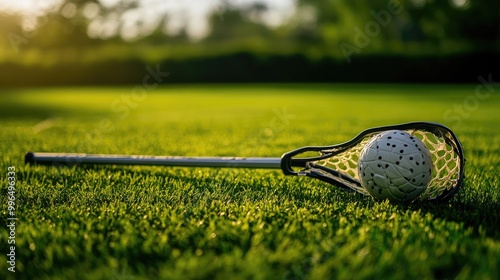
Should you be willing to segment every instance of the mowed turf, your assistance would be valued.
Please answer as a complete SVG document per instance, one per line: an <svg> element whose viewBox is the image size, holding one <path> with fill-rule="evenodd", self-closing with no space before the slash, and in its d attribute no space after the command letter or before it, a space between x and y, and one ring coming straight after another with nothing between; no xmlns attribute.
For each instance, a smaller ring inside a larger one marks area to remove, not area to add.
<svg viewBox="0 0 500 280"><path fill-rule="evenodd" d="M500 275L500 132L500 91L475 93L476 85L209 85L167 86L139 93L135 87L33 89L7 90L0 95L1 207L2 214L0 279L354 279L498 279ZM418 120L439 122L451 127L462 141L467 159L465 184L453 200L445 204L419 203L404 205L376 202L370 198L344 192L330 185L308 178L286 177L277 170L142 167L112 166L58 167L24 166L23 157L26 151L204 156L262 156L279 157L285 152L305 145L327 145L347 141L366 128ZM8 271L7 255L9 251L7 223L7 173L9 165L16 168L16 273Z"/></svg>

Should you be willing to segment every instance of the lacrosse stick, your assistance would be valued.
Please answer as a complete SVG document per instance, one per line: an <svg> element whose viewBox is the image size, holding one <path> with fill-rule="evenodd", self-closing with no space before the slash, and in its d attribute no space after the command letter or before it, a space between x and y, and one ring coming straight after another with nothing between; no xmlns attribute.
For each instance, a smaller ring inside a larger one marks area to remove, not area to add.
<svg viewBox="0 0 500 280"><path fill-rule="evenodd" d="M391 130L402 130L420 139L430 151L433 164L432 178L426 190L419 196L417 200L447 201L455 194L463 183L465 160L462 147L455 134L448 128L440 124L425 122L408 123L367 129L348 142L330 146L307 146L286 153L280 158L202 157L152 156L140 156L88 154L44 153L28 152L25 157L25 163L43 165L69 165L92 164L129 165L146 165L196 167L247 168L257 168L282 169L285 175L307 176L318 179L349 191L354 191L367 195L368 193L361 185L357 167L361 151L371 138L383 132ZM309 156L313 152L315 156Z"/></svg>

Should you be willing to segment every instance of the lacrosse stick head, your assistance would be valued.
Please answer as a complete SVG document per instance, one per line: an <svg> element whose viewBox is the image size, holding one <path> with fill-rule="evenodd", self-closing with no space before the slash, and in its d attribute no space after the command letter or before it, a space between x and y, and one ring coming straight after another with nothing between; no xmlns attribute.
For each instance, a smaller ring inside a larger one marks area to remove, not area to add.
<svg viewBox="0 0 500 280"><path fill-rule="evenodd" d="M419 139L423 142L431 154L432 166L431 179L425 191L418 196L417 200L442 201L447 201L456 193L463 183L465 158L464 158L462 146L455 134L448 128L441 124L425 122L408 123L367 129L348 142L330 146L312 146L300 148L282 155L281 168L286 175L295 175L312 177L334 185L348 191L354 191L368 196L367 190L361 185L358 164L361 152L369 141L381 133L392 130L402 130Z"/></svg>

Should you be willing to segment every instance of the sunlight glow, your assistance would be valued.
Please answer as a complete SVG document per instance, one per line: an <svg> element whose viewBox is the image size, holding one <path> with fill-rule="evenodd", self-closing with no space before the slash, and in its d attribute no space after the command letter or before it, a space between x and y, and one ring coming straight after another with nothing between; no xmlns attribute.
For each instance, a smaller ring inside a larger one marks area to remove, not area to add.
<svg viewBox="0 0 500 280"><path fill-rule="evenodd" d="M69 4L64 5L62 9L61 10L61 15L67 18L71 18L75 16L77 12L77 8L75 4L71 3L67 3Z"/></svg>
<svg viewBox="0 0 500 280"><path fill-rule="evenodd" d="M0 0L0 11L9 12L16 12L21 13L28 16L40 16L59 8L64 1L62 0L18 0L14 1L10 0Z"/></svg>
<svg viewBox="0 0 500 280"><path fill-rule="evenodd" d="M175 35L184 30L190 38L197 40L206 36L210 31L208 19L213 13L222 14L226 8L245 6L260 2L256 0L191 0L187 1L175 0L140 0L135 8L120 15L101 15L101 8L98 4L92 3L85 4L80 11L73 2L66 3L62 0L0 0L0 11L21 13L25 18L42 16L52 12L59 11L61 15L67 18L73 18L79 13L91 21L88 27L88 35L93 38L108 38L118 35L127 40L132 40L137 37L144 36L152 32L161 24L165 24L163 30L169 35ZM294 11L295 0L271 0L262 2L267 6L267 10L261 14L258 20L272 27L276 27L283 23ZM121 3L127 2L127 0L99 0L102 7L111 9ZM26 24L27 29L36 28L31 24ZM36 22L33 18L30 22ZM220 20L224 20L222 16Z"/></svg>
<svg viewBox="0 0 500 280"><path fill-rule="evenodd" d="M463 9L467 9L469 7L470 3L470 1L468 0L450 0L450 1L452 5L453 6L457 8Z"/></svg>

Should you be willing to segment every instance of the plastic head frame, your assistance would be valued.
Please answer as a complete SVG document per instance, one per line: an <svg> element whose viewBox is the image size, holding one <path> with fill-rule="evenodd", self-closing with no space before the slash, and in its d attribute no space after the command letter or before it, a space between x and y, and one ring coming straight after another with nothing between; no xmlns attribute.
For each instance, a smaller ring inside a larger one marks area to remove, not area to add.
<svg viewBox="0 0 500 280"><path fill-rule="evenodd" d="M447 127L438 123L422 122L413 122L402 124L372 128L364 131L348 142L330 146L310 146L297 149L284 154L281 161L281 168L286 175L295 175L312 177L349 191L355 191L367 195L368 193L361 185L357 168L359 156L366 143L373 137L384 131L393 130L403 130L420 139L430 151L433 163L432 178L426 190L419 196L417 200L447 201L456 193L463 183L465 161L462 146L455 134ZM320 153L316 156L308 156L311 152ZM307 157L300 157L301 154Z"/></svg>

